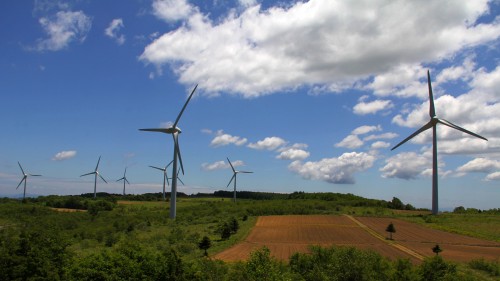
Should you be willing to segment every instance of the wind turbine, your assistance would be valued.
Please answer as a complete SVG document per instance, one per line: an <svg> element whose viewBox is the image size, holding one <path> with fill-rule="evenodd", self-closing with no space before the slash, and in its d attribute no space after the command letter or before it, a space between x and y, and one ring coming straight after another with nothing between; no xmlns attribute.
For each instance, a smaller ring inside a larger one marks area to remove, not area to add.
<svg viewBox="0 0 500 281"><path fill-rule="evenodd" d="M171 189L170 212L170 218L175 219L176 215L177 175L177 162L179 161L182 172L184 175L184 171L178 140L178 136L181 132L180 128L176 127L183 113L198 86L197 84L192 91L172 126L168 128L141 129L138 130L143 131L160 132L162 133L171 134L173 138L174 144L174 153L172 169L172 184Z"/></svg>
<svg viewBox="0 0 500 281"><path fill-rule="evenodd" d="M438 170L437 149L436 128L438 123L442 124L449 127L463 132L476 137L487 141L487 139L481 136L456 125L446 120L437 117L435 112L434 101L432 90L430 75L430 71L427 72L429 95L429 99L430 107L429 109L430 121L415 132L402 141L391 149L392 151L414 137L423 132L431 128L433 129L433 168L432 191L432 214L437 215L439 210L438 205Z"/></svg>
<svg viewBox="0 0 500 281"><path fill-rule="evenodd" d="M167 168L172 164L173 160L169 163L169 164L164 167L166 168L161 168L153 166L148 166L150 167L158 170L163 171L164 176L163 179L163 200L165 200L165 181L167 181L167 184L170 185L168 181Z"/></svg>
<svg viewBox="0 0 500 281"><path fill-rule="evenodd" d="M234 179L234 187L233 202L236 202L236 188L237 182L236 178L238 173L254 173L250 171L241 171L235 170L232 164L229 159L228 157L227 159L232 169L233 173L233 175L227 186L228 188L229 186Z"/></svg>
<svg viewBox="0 0 500 281"><path fill-rule="evenodd" d="M127 195L125 193L125 185L126 183L130 184L126 177L126 174L127 168L125 168L124 174L122 178L118 179L117 182L121 180L123 180L123 195Z"/></svg>
<svg viewBox="0 0 500 281"><path fill-rule="evenodd" d="M22 172L23 176L22 180L20 182L16 188L17 190L19 187L23 182L24 180L24 187L23 196L23 200L25 199L26 191L27 180L28 176L40 176L42 175L30 174L25 173L20 163L18 161L18 164Z"/></svg>
<svg viewBox="0 0 500 281"><path fill-rule="evenodd" d="M80 177L89 175L93 174L95 175L94 188L94 194L93 198L96 198L96 190L97 176L99 176L106 184L107 182L98 171L99 162L100 162L101 157L100 155L96 166L96 167L94 171L86 174L81 175Z"/></svg>

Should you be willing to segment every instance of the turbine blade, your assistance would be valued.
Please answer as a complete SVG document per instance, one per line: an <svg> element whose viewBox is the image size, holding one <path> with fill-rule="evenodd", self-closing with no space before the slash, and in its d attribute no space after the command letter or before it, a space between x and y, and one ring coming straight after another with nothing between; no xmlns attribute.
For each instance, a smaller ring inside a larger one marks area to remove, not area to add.
<svg viewBox="0 0 500 281"><path fill-rule="evenodd" d="M100 161L101 157L100 155L95 169L96 172L98 169L98 168Z"/></svg>
<svg viewBox="0 0 500 281"><path fill-rule="evenodd" d="M108 182L99 174L96 175L100 175L98 176L106 183Z"/></svg>
<svg viewBox="0 0 500 281"><path fill-rule="evenodd" d="M25 173L20 163L18 161L18 164L24 176Z"/></svg>
<svg viewBox="0 0 500 281"><path fill-rule="evenodd" d="M235 173L236 172L231 162L227 156L227 159L232 169L233 173Z"/></svg>
<svg viewBox="0 0 500 281"><path fill-rule="evenodd" d="M16 188L17 190L19 187L23 182L24 181L26 180L26 176L25 178L24 176Z"/></svg>
<svg viewBox="0 0 500 281"><path fill-rule="evenodd" d="M198 84L197 84L192 91L190 95L184 105L179 114L172 127L175 129L184 111L193 95L198 86Z"/></svg>
<svg viewBox="0 0 500 281"><path fill-rule="evenodd" d="M181 185L185 185L183 181L178 177L177 179L183 184Z"/></svg>
<svg viewBox="0 0 500 281"><path fill-rule="evenodd" d="M173 162L173 161L172 159L166 167L167 169Z"/></svg>
<svg viewBox="0 0 500 281"><path fill-rule="evenodd" d="M183 176L184 174L184 170L183 166L182 157L180 151L180 147L178 141L178 135L176 134L172 134L172 135L174 139L175 147L176 152L177 150L178 159L179 157L179 162L181 169Z"/></svg>
<svg viewBox="0 0 500 281"><path fill-rule="evenodd" d="M165 171L164 178L166 179L168 187L169 185L170 187L169 179L167 174Z"/></svg>
<svg viewBox="0 0 500 281"><path fill-rule="evenodd" d="M431 83L430 73L429 69L427 73L428 78L428 82L429 96L429 101L430 105L429 112L430 117L432 118L436 116L435 111L435 109L433 95Z"/></svg>
<svg viewBox="0 0 500 281"><path fill-rule="evenodd" d="M91 173L84 174L79 177L81 177L93 174L97 173L95 172L89 172Z"/></svg>
<svg viewBox="0 0 500 281"><path fill-rule="evenodd" d="M236 176L236 174L233 174L232 178L231 179L227 185L226 188L229 187L229 186L233 180Z"/></svg>
<svg viewBox="0 0 500 281"><path fill-rule="evenodd" d="M125 177L124 179L129 185L130 183L129 182Z"/></svg>
<svg viewBox="0 0 500 281"><path fill-rule="evenodd" d="M452 123L452 122L442 119L438 119L438 122L442 124L455 129L463 132L481 139L488 141L487 139L477 134L463 128L457 125Z"/></svg>
<svg viewBox="0 0 500 281"><path fill-rule="evenodd" d="M43 176L41 175L33 174L29 174L29 176Z"/></svg>
<svg viewBox="0 0 500 281"><path fill-rule="evenodd" d="M161 168L153 166L149 166L149 167L163 171L165 171L165 169L163 168Z"/></svg>
<svg viewBox="0 0 500 281"><path fill-rule="evenodd" d="M391 149L391 151L395 149L403 144L417 135L426 130L432 127L432 120L427 123L427 124L422 127L405 139Z"/></svg>
<svg viewBox="0 0 500 281"><path fill-rule="evenodd" d="M159 132L165 133L169 133L168 130L169 129L163 128L150 128L148 129L138 129L141 131Z"/></svg>
<svg viewBox="0 0 500 281"><path fill-rule="evenodd" d="M248 171L237 171L240 173L252 173L254 172Z"/></svg>

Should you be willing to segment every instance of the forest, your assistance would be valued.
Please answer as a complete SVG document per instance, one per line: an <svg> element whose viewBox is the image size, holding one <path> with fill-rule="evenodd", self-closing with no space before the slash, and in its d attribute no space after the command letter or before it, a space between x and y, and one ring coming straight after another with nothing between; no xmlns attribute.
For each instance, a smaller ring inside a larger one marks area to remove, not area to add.
<svg viewBox="0 0 500 281"><path fill-rule="evenodd" d="M499 210L471 210L458 206L455 211L438 218L420 213L400 215L394 209L413 210L411 205L405 204L395 197L392 201L367 199L350 194L322 193L263 194L239 191L237 204L231 202L232 193L220 191L211 194L183 195L178 198L178 216L174 221L168 218L169 204L161 200L161 194L121 195L100 193L95 200L88 194L69 196L48 196L18 200L5 198L0 200L0 280L497 280L500 276L500 261L473 260L465 265L444 260L440 255L425 259L421 264L413 264L406 259L390 260L375 252L348 247L331 247L323 248L311 245L309 254L296 253L287 261L276 260L265 247L252 252L248 260L230 263L210 258L215 254L241 241L249 232L255 223L257 216L296 214L320 214L329 215L350 214L362 216L396 216L420 223L470 234L471 230L459 223L465 216L470 220L499 222ZM476 228L478 237L494 240L498 229L480 229Z"/></svg>

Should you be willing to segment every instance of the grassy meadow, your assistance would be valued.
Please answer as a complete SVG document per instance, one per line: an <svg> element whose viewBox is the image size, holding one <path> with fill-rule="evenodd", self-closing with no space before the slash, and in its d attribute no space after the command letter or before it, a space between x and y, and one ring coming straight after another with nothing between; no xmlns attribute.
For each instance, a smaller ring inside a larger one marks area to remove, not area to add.
<svg viewBox="0 0 500 281"><path fill-rule="evenodd" d="M396 274L409 275L408 279L392 279L396 280L425 280L438 280L425 275L425 266L444 268L443 276L460 278L454 280L498 280L500 263L478 261L474 268L469 265L457 265L434 259L417 267L404 261L392 262L375 253L366 253L360 250L345 251L333 248L326 252L316 251L312 255L298 254L288 264L273 259L265 249L253 253L249 261L230 264L204 257L204 251L199 248L199 243L205 235L211 242L208 252L209 257L243 240L253 227L258 216L269 215L306 214L349 214L359 216L383 216L396 217L444 230L495 241L499 241L500 215L496 212L467 213L463 214L447 213L436 216L427 215L427 211L397 211L390 208L391 202L361 198L353 195L311 195L299 194L295 196L261 199L239 199L235 205L230 198L208 196L196 198L179 197L177 207L177 219L169 219L169 203L161 201L134 201L119 196L94 199L77 196L56 196L28 200L23 203L19 200L7 199L0 200L0 280L119 280L124 278L128 280L312 280L311 272L320 270L313 265L325 263L345 258L336 255L348 255L368 260L360 264L373 263L375 273L362 269L359 277L351 280L378 280L384 276L391 280ZM86 212L58 212L53 207L72 207L77 206ZM223 232L228 225L234 225L236 220L236 225L225 238ZM327 278L335 273L329 272L323 280L336 280ZM358 269L346 264L352 268L352 275Z"/></svg>

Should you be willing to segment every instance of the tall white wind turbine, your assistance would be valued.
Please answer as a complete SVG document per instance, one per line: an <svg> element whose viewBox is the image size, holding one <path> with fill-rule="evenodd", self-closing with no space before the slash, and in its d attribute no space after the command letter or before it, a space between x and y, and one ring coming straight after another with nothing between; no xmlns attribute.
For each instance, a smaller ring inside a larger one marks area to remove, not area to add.
<svg viewBox="0 0 500 281"><path fill-rule="evenodd" d="M123 195L127 195L125 193L125 185L126 183L130 184L126 177L126 174L127 168L125 168L124 174L122 178L118 179L117 182L121 180L123 180Z"/></svg>
<svg viewBox="0 0 500 281"><path fill-rule="evenodd" d="M80 177L81 177L93 174L95 175L94 188L94 193L93 198L96 198L96 187L97 179L98 175L106 184L108 182L103 178L101 174L99 173L98 168L100 161L101 157L100 155L96 166L96 167L94 171L86 174L81 175Z"/></svg>
<svg viewBox="0 0 500 281"><path fill-rule="evenodd" d="M437 117L435 112L434 101L431 83L430 72L427 72L429 95L429 99L430 107L429 109L430 121L415 132L402 141L391 149L392 151L414 137L423 132L431 128L432 128L433 132L433 164L432 195L432 214L437 215L439 210L438 205L438 168L437 151L437 147L436 128L438 123L463 132L476 137L487 141L487 139L481 136L456 125L446 120Z"/></svg>
<svg viewBox="0 0 500 281"><path fill-rule="evenodd" d="M22 180L20 182L16 188L17 190L19 187L23 182L24 180L24 187L23 196L23 200L25 199L26 191L27 180L28 176L40 176L42 175L30 174L25 173L20 163L18 161L18 164L22 172L23 176Z"/></svg>
<svg viewBox="0 0 500 281"><path fill-rule="evenodd" d="M164 133L172 135L174 143L174 153L172 169L172 182L171 189L170 212L170 218L175 220L176 214L177 180L177 165L179 161L183 175L184 174L184 170L181 155L178 141L178 137L181 132L181 129L177 127L177 125L183 113L198 86L197 84L192 91L174 123L171 127L167 128L141 129L138 130L143 131L147 131Z"/></svg>
<svg viewBox="0 0 500 281"><path fill-rule="evenodd" d="M164 167L166 168L161 168L153 166L148 166L150 167L159 170L163 172L163 190L162 197L164 201L166 200L165 189L165 183L166 181L168 185L170 185L168 176L167 172L167 168L172 164L173 160L169 163L169 164Z"/></svg>
<svg viewBox="0 0 500 281"><path fill-rule="evenodd" d="M233 173L233 175L227 186L228 188L229 186L234 179L234 187L233 198L233 202L236 202L236 192L237 178L237 174L240 173L254 173L250 171L239 171L234 169L234 167L230 161L228 157L227 159L232 169Z"/></svg>

